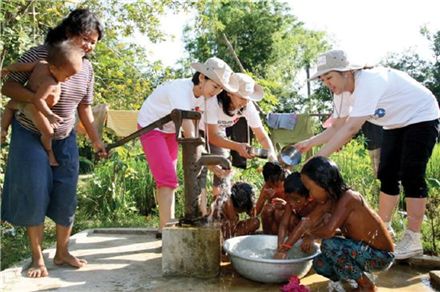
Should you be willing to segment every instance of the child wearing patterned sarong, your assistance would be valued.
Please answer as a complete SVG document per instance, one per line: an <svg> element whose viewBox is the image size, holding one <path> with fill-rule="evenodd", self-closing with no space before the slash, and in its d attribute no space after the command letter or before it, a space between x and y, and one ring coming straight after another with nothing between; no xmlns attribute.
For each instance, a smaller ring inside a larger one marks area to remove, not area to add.
<svg viewBox="0 0 440 292"><path fill-rule="evenodd" d="M313 262L313 268L317 273L335 281L352 279L356 281L361 291L375 291L377 286L367 277L366 272L385 270L392 264L394 257L393 253L394 249L392 239L383 222L374 210L370 208L360 194L350 189L344 182L336 164L327 158L318 156L311 159L305 164L301 171L301 178L311 197L319 203L323 204L330 200L334 202L335 206L331 215L327 216L325 224L311 230L314 237L323 239L321 246L321 254L316 257ZM342 237L335 236L338 229L342 232Z"/></svg>

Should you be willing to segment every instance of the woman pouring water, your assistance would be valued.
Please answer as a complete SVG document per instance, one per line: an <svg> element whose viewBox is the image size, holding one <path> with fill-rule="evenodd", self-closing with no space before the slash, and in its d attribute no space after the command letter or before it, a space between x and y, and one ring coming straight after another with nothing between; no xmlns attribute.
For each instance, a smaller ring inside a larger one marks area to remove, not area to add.
<svg viewBox="0 0 440 292"><path fill-rule="evenodd" d="M335 120L332 126L319 134L296 144L295 147L302 152L307 152L314 146L324 144L315 156L328 156L339 149L357 133L365 122L369 121L384 128L382 145L378 176L381 183L378 214L387 225L389 230L392 231L390 224L393 212L399 202L399 181L401 182L405 193L408 218L407 228L403 237L396 245L395 254L396 259L405 259L423 253L420 232L425 210L428 190L425 180L426 167L436 141L439 131L439 122L440 112L438 104L434 96L429 90L405 73L395 69L380 67L365 67L350 63L344 51L340 50L331 50L319 56L317 62L317 71L310 80L318 79L334 93L334 111L333 116Z"/></svg>
<svg viewBox="0 0 440 292"><path fill-rule="evenodd" d="M277 160L273 145L263 125L256 108L253 102L262 100L264 94L263 88L259 85L248 75L241 73L235 73L231 78L238 80L239 87L238 92L235 93L225 90L218 94L216 98L208 99L205 106L205 112L201 122L201 128L205 130L211 153L220 155L227 156L225 149L234 150L242 157L248 159L254 158L256 156L248 152L251 146L247 143L242 143L231 140L226 137L226 128L234 125L241 116L245 118L257 139L264 149L268 150L268 159L272 161ZM220 194L220 187L221 181L215 174L213 186L213 195L216 196Z"/></svg>

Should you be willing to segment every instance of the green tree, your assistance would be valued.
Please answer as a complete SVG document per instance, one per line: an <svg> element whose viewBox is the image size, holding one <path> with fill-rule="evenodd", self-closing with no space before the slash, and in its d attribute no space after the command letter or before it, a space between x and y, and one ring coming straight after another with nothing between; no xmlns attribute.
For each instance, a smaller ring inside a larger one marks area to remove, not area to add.
<svg viewBox="0 0 440 292"><path fill-rule="evenodd" d="M167 11L172 10L185 9L185 3L181 1L163 0L136 0L128 1L106 0L39 0L10 0L0 2L1 8L0 18L1 22L1 59L2 63L8 64L16 61L19 56L31 47L43 43L47 31L58 24L70 11L78 7L88 8L98 15L105 28L104 37L98 45L94 54L91 59L94 65L96 79L95 92L95 103L108 103L112 109L138 109L145 98L162 79L172 75L169 68L165 68L159 63L153 63L148 60L148 51L136 44L134 36L139 35L148 39L152 42L162 41L166 36L159 29L160 19Z"/></svg>
<svg viewBox="0 0 440 292"><path fill-rule="evenodd" d="M407 72L411 76L418 81L424 84L428 81L431 69L431 65L428 61L421 59L420 55L410 50L399 53L394 53L387 55L384 61L380 62L383 64L390 67Z"/></svg>
<svg viewBox="0 0 440 292"><path fill-rule="evenodd" d="M235 71L240 71L233 54L227 45L225 38L230 42L245 71L252 74L258 79L263 79L272 84L267 88L271 91L262 104L277 104L271 98L277 97L278 102L282 103L281 108L291 108L295 106L290 103L295 102L298 107L302 103L294 86L294 81L300 71L320 52L326 49L325 33L307 30L301 22L294 16L286 3L275 0L256 1L246 0L215 0L213 1L199 1L194 4L196 11L195 22L184 30L186 48L192 60L203 60L214 55L223 59L232 66Z"/></svg>
<svg viewBox="0 0 440 292"><path fill-rule="evenodd" d="M428 40L432 42L431 46L432 52L433 50L434 62L432 66L430 77L426 83L426 86L435 94L440 105L440 30L435 33L431 33L426 27L421 28L421 32Z"/></svg>
<svg viewBox="0 0 440 292"><path fill-rule="evenodd" d="M433 62L422 59L417 53L409 50L404 52L389 54L382 62L383 65L401 70L406 72L429 89L436 97L440 105L440 31L432 33L425 27L421 27L421 34L425 36L431 43L431 47L433 54L434 60Z"/></svg>
<svg viewBox="0 0 440 292"><path fill-rule="evenodd" d="M107 0L87 0L82 3L98 14L105 27L105 34L102 45L98 46L95 55L96 93L96 102L109 104L112 109L129 109L138 110L145 99L159 83L174 76L169 68L164 68L160 62L149 62L147 50L136 43L135 36L147 38L152 42L163 41L166 36L159 30L160 18L168 11L176 11L185 8L185 3L181 1L163 0L135 0L129 1Z"/></svg>
<svg viewBox="0 0 440 292"><path fill-rule="evenodd" d="M49 28L55 26L61 18L68 13L71 3L66 1L47 1L25 0L0 1L0 32L1 64L8 64L16 61L19 56L31 47L43 42L45 34Z"/></svg>

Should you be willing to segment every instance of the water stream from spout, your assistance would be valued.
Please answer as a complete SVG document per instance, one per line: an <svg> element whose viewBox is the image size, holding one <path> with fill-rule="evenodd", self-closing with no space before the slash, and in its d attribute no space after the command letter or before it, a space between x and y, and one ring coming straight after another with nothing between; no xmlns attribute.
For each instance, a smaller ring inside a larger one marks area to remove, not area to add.
<svg viewBox="0 0 440 292"><path fill-rule="evenodd" d="M221 191L219 195L211 204L211 211L209 215L208 216L208 223L212 224L212 223L221 221L223 213L222 208L222 207L230 197L231 193L231 180L228 176L228 178L223 178L220 187Z"/></svg>

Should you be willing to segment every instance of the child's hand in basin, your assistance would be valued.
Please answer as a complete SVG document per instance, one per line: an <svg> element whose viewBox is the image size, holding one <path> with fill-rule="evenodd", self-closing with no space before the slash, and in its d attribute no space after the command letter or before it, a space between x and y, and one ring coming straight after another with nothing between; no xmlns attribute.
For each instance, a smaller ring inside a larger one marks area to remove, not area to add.
<svg viewBox="0 0 440 292"><path fill-rule="evenodd" d="M303 239L303 241L300 247L303 252L310 253L312 252L312 249L314 241L313 239L307 236L306 235Z"/></svg>
<svg viewBox="0 0 440 292"><path fill-rule="evenodd" d="M283 251L277 251L274 256L273 258L276 259L287 259L287 252Z"/></svg>

